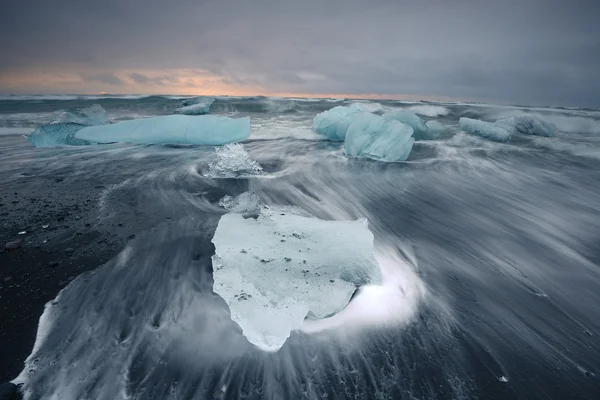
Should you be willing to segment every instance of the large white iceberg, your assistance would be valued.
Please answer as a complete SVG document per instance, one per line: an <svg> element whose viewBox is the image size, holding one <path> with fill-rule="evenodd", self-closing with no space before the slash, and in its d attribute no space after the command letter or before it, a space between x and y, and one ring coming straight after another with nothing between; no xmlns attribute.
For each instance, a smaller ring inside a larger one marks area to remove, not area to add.
<svg viewBox="0 0 600 400"><path fill-rule="evenodd" d="M300 215L286 209L285 212L277 211L263 212L255 219L232 213L221 217L213 239L216 250L213 259L214 291L228 303L231 313L231 318L239 325L250 342L265 350L276 350L282 346L293 330L301 326L305 318L322 318L330 316L343 309L349 302L357 287L370 283L378 284L381 280L381 271L373 253L373 235L368 229L366 220L348 221L327 221Z"/></svg>
<svg viewBox="0 0 600 400"><path fill-rule="evenodd" d="M518 134L544 136L552 136L556 133L556 128L553 124L534 117L523 116L511 117L498 120L494 122L488 122L475 119L465 118L460 118L459 123L462 129L469 133L478 135L488 139L503 142L508 141L513 134Z"/></svg>
<svg viewBox="0 0 600 400"><path fill-rule="evenodd" d="M206 115L198 116L176 115L166 115L157 117L124 121L110 125L86 127L76 133L74 138L100 143L122 142L152 144L183 144L216 145L242 141L248 138L250 134L250 121L249 117L240 118L236 119L222 116Z"/></svg>
<svg viewBox="0 0 600 400"><path fill-rule="evenodd" d="M210 107L215 100L214 98L201 96L184 100L176 109L175 112L177 114L192 115L197 115L208 114L210 110Z"/></svg>
<svg viewBox="0 0 600 400"><path fill-rule="evenodd" d="M414 113L406 110L395 110L390 112L383 114L383 117L388 120L395 120L411 127L414 130L413 137L418 140L429 139L433 136L428 128L421 118Z"/></svg>
<svg viewBox="0 0 600 400"><path fill-rule="evenodd" d="M394 120L387 120L383 117L368 113L363 113L354 117L354 121L350 126L347 132L344 147L346 156L361 158L369 158L388 162L403 161L407 159L413 146L414 140L412 136L414 130L409 126Z"/></svg>
<svg viewBox="0 0 600 400"><path fill-rule="evenodd" d="M344 106L337 106L331 109L318 114L313 120L312 128L314 132L325 136L329 139L335 141L342 141L345 139L347 131L357 113L365 112L365 110L360 104L355 104L348 107Z"/></svg>
<svg viewBox="0 0 600 400"><path fill-rule="evenodd" d="M237 178L262 174L262 168L256 160L252 160L242 144L226 144L226 145L216 149L216 160L210 163L205 176L212 178Z"/></svg>

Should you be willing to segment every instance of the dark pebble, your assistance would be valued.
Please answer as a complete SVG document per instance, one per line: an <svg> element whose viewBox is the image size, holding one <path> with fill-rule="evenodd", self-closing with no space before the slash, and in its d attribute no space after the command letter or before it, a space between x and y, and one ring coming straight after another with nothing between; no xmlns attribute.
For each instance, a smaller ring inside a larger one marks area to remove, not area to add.
<svg viewBox="0 0 600 400"><path fill-rule="evenodd" d="M15 384L8 382L0 384L0 400L7 400L16 399L17 390L17 386Z"/></svg>
<svg viewBox="0 0 600 400"><path fill-rule="evenodd" d="M69 254L74 253L75 249L73 248L68 248L64 250L66 251L65 252Z"/></svg>
<svg viewBox="0 0 600 400"><path fill-rule="evenodd" d="M136 235L135 234L131 234L133 235L128 236L129 241L130 240L135 239Z"/></svg>
<svg viewBox="0 0 600 400"><path fill-rule="evenodd" d="M49 262L48 265L50 267L56 267L60 265L60 263L55 261L51 261L53 262Z"/></svg>
<svg viewBox="0 0 600 400"><path fill-rule="evenodd" d="M16 240L16 241L9 242L5 244L5 249L10 250L15 250L21 247L22 242L20 240Z"/></svg>

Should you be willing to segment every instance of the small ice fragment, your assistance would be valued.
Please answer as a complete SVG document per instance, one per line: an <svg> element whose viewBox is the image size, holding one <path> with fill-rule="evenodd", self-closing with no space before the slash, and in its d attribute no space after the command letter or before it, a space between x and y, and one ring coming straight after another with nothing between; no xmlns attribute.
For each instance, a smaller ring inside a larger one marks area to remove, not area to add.
<svg viewBox="0 0 600 400"><path fill-rule="evenodd" d="M22 231L18 232L18 235L23 235L27 233L26 231Z"/></svg>
<svg viewBox="0 0 600 400"><path fill-rule="evenodd" d="M47 228L50 226L47 224L46 225L42 225L42 228L46 229Z"/></svg>
<svg viewBox="0 0 600 400"><path fill-rule="evenodd" d="M467 133L474 134L482 137L488 139L500 142L505 142L510 139L511 133L509 129L506 125L496 124L489 122L469 118L461 117L459 120L460 127Z"/></svg>
<svg viewBox="0 0 600 400"><path fill-rule="evenodd" d="M209 168L205 175L211 178L232 178L246 176L258 175L262 173L262 167L256 161L252 160L242 144L229 144L216 149L216 153L217 160L209 164Z"/></svg>
<svg viewBox="0 0 600 400"><path fill-rule="evenodd" d="M508 378L504 376L501 376L498 378L500 382L504 382L504 383L508 382Z"/></svg>

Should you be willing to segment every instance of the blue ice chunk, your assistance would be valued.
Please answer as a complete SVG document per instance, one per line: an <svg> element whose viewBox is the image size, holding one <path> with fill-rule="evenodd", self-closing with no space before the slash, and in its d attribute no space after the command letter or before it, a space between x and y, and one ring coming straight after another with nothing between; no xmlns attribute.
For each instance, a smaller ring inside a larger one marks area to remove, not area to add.
<svg viewBox="0 0 600 400"><path fill-rule="evenodd" d="M208 114L210 110L210 107L215 100L215 98L209 97L200 96L184 100L176 109L175 112L177 114L192 115L197 115Z"/></svg>
<svg viewBox="0 0 600 400"><path fill-rule="evenodd" d="M210 115L193 116L181 115L168 115L157 117L125 121L109 125L88 127L82 129L75 134L75 138L102 143L124 142L150 144L187 144L210 145L221 145L246 140L250 134L250 121L249 117L235 119L230 117Z"/></svg>
<svg viewBox="0 0 600 400"><path fill-rule="evenodd" d="M468 133L477 135L482 137L488 139L500 142L504 142L508 141L511 135L511 131L510 127L504 124L500 124L463 117L460 117L459 122L461 129Z"/></svg>
<svg viewBox="0 0 600 400"><path fill-rule="evenodd" d="M73 123L88 126L101 125L110 124L109 120L105 110L99 104L95 104L86 108L75 110L61 110L54 113L52 124L69 123Z"/></svg>
<svg viewBox="0 0 600 400"><path fill-rule="evenodd" d="M39 127L27 136L28 141L33 145L37 147L51 147L63 145L87 145L92 143L87 141L75 138L75 133L86 127L84 125L73 123L56 123Z"/></svg>
<svg viewBox="0 0 600 400"><path fill-rule="evenodd" d="M326 136L329 140L338 141L342 141L345 139L347 131L357 113L364 112L364 108L360 104L355 104L348 107L344 106L337 106L331 109L318 114L314 119L312 128L314 132Z"/></svg>
<svg viewBox="0 0 600 400"><path fill-rule="evenodd" d="M431 120L426 122L426 125L429 131L432 136L436 136L444 132L445 128L443 124L442 124L436 120Z"/></svg>
<svg viewBox="0 0 600 400"><path fill-rule="evenodd" d="M413 134L414 138L418 140L431 139L433 135L428 128L421 118L414 113L406 110L396 110L383 114L383 116L386 120L395 120L402 123L407 125L413 128L414 133Z"/></svg>
<svg viewBox="0 0 600 400"><path fill-rule="evenodd" d="M556 126L553 124L537 118L528 116L520 116L516 117L510 117L496 121L495 124L507 126L512 133L518 133L528 135L544 136L549 137L554 135L556 131Z"/></svg>
<svg viewBox="0 0 600 400"><path fill-rule="evenodd" d="M391 162L407 160L414 143L413 132L413 128L407 125L394 120L387 120L380 116L369 113L360 113L355 116L347 132L344 146L346 156L361 158L368 158L380 161Z"/></svg>

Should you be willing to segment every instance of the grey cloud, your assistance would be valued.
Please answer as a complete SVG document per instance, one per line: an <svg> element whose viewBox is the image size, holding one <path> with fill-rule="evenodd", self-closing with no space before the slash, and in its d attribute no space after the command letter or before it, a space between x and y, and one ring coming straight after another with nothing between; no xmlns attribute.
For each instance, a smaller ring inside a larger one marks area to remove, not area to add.
<svg viewBox="0 0 600 400"><path fill-rule="evenodd" d="M99 74L81 74L81 78L82 78L84 82L97 82L106 84L111 85L122 85L125 83L115 75L111 73L101 73Z"/></svg>
<svg viewBox="0 0 600 400"><path fill-rule="evenodd" d="M505 102L600 106L597 72L600 68L600 25L596 21L600 11L600 2L593 0L506 0L501 2L488 0L430 0L412 1L390 0L253 0L183 0L169 4L159 0L84 2L73 0L40 1L24 0L6 5L0 18L0 49L8 56L0 58L0 72L9 68L34 69L39 65L60 69L99 70L109 73L119 69L139 70L183 68L207 71L234 85L246 85L281 92L413 94L490 99ZM131 74L128 78L137 83L164 86L180 81L176 77L151 78L142 74Z"/></svg>

